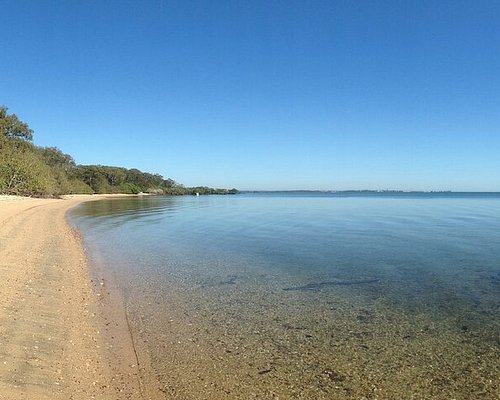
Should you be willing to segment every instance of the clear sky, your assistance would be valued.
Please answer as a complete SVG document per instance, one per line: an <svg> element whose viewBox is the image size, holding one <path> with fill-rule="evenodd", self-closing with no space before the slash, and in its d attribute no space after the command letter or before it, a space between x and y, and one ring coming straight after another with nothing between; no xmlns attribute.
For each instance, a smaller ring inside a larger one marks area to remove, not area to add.
<svg viewBox="0 0 500 400"><path fill-rule="evenodd" d="M159 173L185 184L250 189L376 189L500 191L500 2L495 0L335 1L270 1L204 1L0 0L0 102L35 129L35 144L58 147L82 164L116 165Z"/></svg>

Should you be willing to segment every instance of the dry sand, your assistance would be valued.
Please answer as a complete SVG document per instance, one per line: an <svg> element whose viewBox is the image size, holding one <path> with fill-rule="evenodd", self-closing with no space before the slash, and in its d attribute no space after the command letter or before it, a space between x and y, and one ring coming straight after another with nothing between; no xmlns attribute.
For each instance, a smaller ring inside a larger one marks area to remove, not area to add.
<svg viewBox="0 0 500 400"><path fill-rule="evenodd" d="M64 199L32 199L0 195L0 400L39 399L161 399L147 362L139 363L129 331L125 312L118 296L110 296L103 282L91 275L79 234L66 223L66 211L81 202L96 199L96 196L77 196Z"/></svg>

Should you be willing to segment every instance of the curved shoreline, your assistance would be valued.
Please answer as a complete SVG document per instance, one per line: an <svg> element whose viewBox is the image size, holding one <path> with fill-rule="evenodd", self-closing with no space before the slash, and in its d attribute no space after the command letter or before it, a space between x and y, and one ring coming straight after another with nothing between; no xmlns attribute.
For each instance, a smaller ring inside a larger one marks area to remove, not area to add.
<svg viewBox="0 0 500 400"><path fill-rule="evenodd" d="M145 365L138 366L131 335L127 325L125 309L119 297L110 290L103 290L104 282L94 280L79 233L69 225L66 219L66 212L82 202L96 200L106 196L88 196L69 196L64 199L37 199L2 196L0 204L0 279L3 283L0 287L0 399L85 399L89 398L110 399L150 399L158 396Z"/></svg>

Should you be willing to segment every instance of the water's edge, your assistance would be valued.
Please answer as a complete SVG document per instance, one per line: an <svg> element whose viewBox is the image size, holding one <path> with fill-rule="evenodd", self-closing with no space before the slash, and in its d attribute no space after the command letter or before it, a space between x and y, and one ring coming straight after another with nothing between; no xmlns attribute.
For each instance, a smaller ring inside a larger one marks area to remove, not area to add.
<svg viewBox="0 0 500 400"><path fill-rule="evenodd" d="M479 397L496 396L500 391L497 378L500 374L499 358L498 315L494 269L471 271L475 287L462 286L463 295L456 291L455 273L446 280L438 280L421 269L404 270L405 282L396 276L379 274L371 277L368 269L351 277L347 270L334 276L319 272L307 277L285 275L265 269L241 269L239 273L225 267L231 260L205 254L198 264L186 268L180 263L167 273L161 268L172 260L158 260L138 270L127 266L132 260L119 260L119 265L108 265L115 276L107 278L122 288L134 338L149 359L162 391L172 398L238 398L283 396L290 398L398 398L410 395L465 399L473 394ZM88 246L95 255L101 254L103 242ZM416 286L416 292L407 293L408 277ZM208 265L217 265L217 273L206 271ZM490 292L491 298L484 297L479 288ZM422 286L423 278L434 286Z"/></svg>

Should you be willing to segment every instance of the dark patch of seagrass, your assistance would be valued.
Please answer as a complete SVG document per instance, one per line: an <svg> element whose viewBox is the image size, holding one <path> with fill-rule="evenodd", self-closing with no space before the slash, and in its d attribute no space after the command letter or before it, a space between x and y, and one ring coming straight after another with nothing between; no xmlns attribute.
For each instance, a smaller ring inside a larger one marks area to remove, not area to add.
<svg viewBox="0 0 500 400"><path fill-rule="evenodd" d="M344 280L322 281L324 282L306 284L306 285L283 288L284 291L316 291L325 288L337 286L344 286L359 285L370 284L379 282L379 279L368 279L364 280Z"/></svg>

